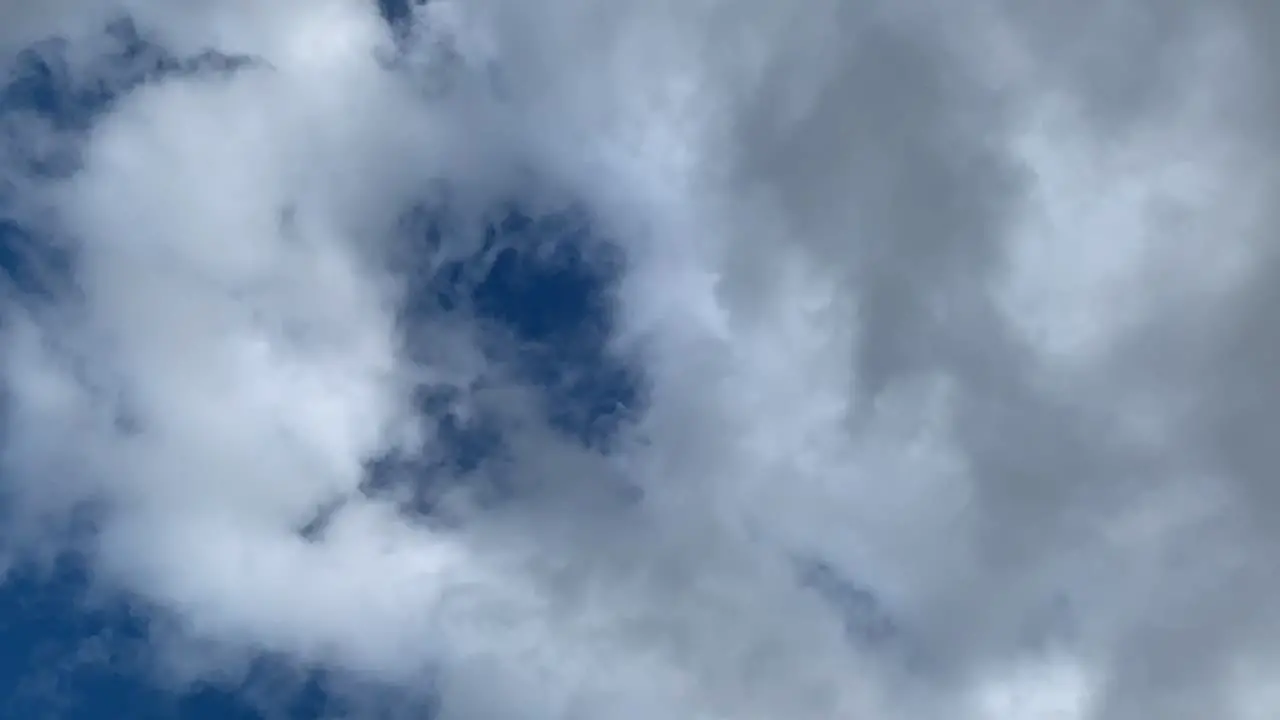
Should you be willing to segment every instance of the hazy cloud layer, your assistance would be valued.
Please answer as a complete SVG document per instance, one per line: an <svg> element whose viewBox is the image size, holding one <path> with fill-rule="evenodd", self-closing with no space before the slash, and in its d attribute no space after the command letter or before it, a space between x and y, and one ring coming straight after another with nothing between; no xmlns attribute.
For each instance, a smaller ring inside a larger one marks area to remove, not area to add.
<svg viewBox="0 0 1280 720"><path fill-rule="evenodd" d="M4 406L2 470L9 559L84 552L100 589L148 606L174 630L155 642L174 678L222 677L261 652L330 671L342 684L400 689L405 709L438 697L443 718L1096 719L1270 717L1280 710L1280 582L1276 573L1280 404L1274 216L1277 18L1265 2L1023 3L438 0L397 10L392 24L364 0L63 2L0 4L0 48L13 78L35 57L102 102L75 124L5 107L0 203L11 223L0 347ZM518 273L541 273L537 292L493 287Z"/></svg>

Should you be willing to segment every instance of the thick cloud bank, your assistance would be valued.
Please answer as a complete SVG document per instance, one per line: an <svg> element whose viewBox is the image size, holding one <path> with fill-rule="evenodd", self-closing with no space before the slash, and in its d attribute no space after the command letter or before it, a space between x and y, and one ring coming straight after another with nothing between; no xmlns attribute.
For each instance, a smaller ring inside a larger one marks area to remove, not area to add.
<svg viewBox="0 0 1280 720"><path fill-rule="evenodd" d="M226 678L263 655L414 713L450 718L1005 720L1259 720L1280 714L1279 442L1280 257L1275 239L1278 14L1269 3L914 1L437 0L412 5L355 0L49 0L0 3L0 54L15 93L37 68L62 94L0 107L0 257L7 272L0 335L4 560L16 567L65 553L85 558L97 597L125 599L154 617L156 663L178 681Z"/></svg>

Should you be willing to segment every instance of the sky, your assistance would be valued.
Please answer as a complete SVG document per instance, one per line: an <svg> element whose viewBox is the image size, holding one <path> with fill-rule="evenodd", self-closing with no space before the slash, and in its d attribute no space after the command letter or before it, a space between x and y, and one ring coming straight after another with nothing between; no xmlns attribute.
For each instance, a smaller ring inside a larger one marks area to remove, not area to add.
<svg viewBox="0 0 1280 720"><path fill-rule="evenodd" d="M0 0L0 699L8 717L275 720L829 720L1260 720L1280 714L1280 444L1277 212L1280 9L1260 0L1023 2L1008 0L736 0L188 0Z"/></svg>

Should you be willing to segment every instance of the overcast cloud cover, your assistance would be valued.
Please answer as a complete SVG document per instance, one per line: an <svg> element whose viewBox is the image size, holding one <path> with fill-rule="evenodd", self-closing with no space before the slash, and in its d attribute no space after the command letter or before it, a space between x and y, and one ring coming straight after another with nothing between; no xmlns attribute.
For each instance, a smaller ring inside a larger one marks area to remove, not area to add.
<svg viewBox="0 0 1280 720"><path fill-rule="evenodd" d="M153 617L152 663L166 682L232 681L264 653L300 671L320 668L361 707L454 719L1263 720L1280 714L1280 441L1280 255L1276 243L1278 6L1260 0L1140 1L438 0L382 15L373 0L5 0L0 3L0 56L12 77L32 50L56 57L62 83L111 99L74 122L3 112L2 211L33 240L14 246L0 325L4 563L14 568L69 552L87 557L97 601L125 599ZM508 206L542 231L510 234L542 263L575 263L607 287L571 343L518 313L521 298L485 305L483 279L512 258L490 227ZM141 44L125 53L118 20L128 17ZM472 282L470 301L447 297L443 282ZM561 368L581 342L591 367ZM607 366L613 374L578 387L577 375Z"/></svg>

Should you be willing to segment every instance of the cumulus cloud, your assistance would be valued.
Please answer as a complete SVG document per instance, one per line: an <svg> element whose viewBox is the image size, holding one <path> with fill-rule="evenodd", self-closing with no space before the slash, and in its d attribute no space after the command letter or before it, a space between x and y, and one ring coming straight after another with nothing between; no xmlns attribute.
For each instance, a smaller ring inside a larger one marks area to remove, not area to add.
<svg viewBox="0 0 1280 720"><path fill-rule="evenodd" d="M264 653L387 693L450 718L1063 718L1262 718L1280 709L1267 679L1280 659L1272 521L1277 517L1273 304L1274 20L1262 3L1083 3L1067 17L1049 3L651 2L436 0L387 8L365 0L120 2L4 3L0 47L15 78L24 58L47 58L68 88L95 88L102 102L73 126L6 107L2 205L13 225L0 343L4 411L2 469L9 557L83 554L100 591L139 602L174 630L156 646L176 676L206 678ZM538 293L492 289L495 278L542 271ZM570 327L521 309L561 301Z"/></svg>

